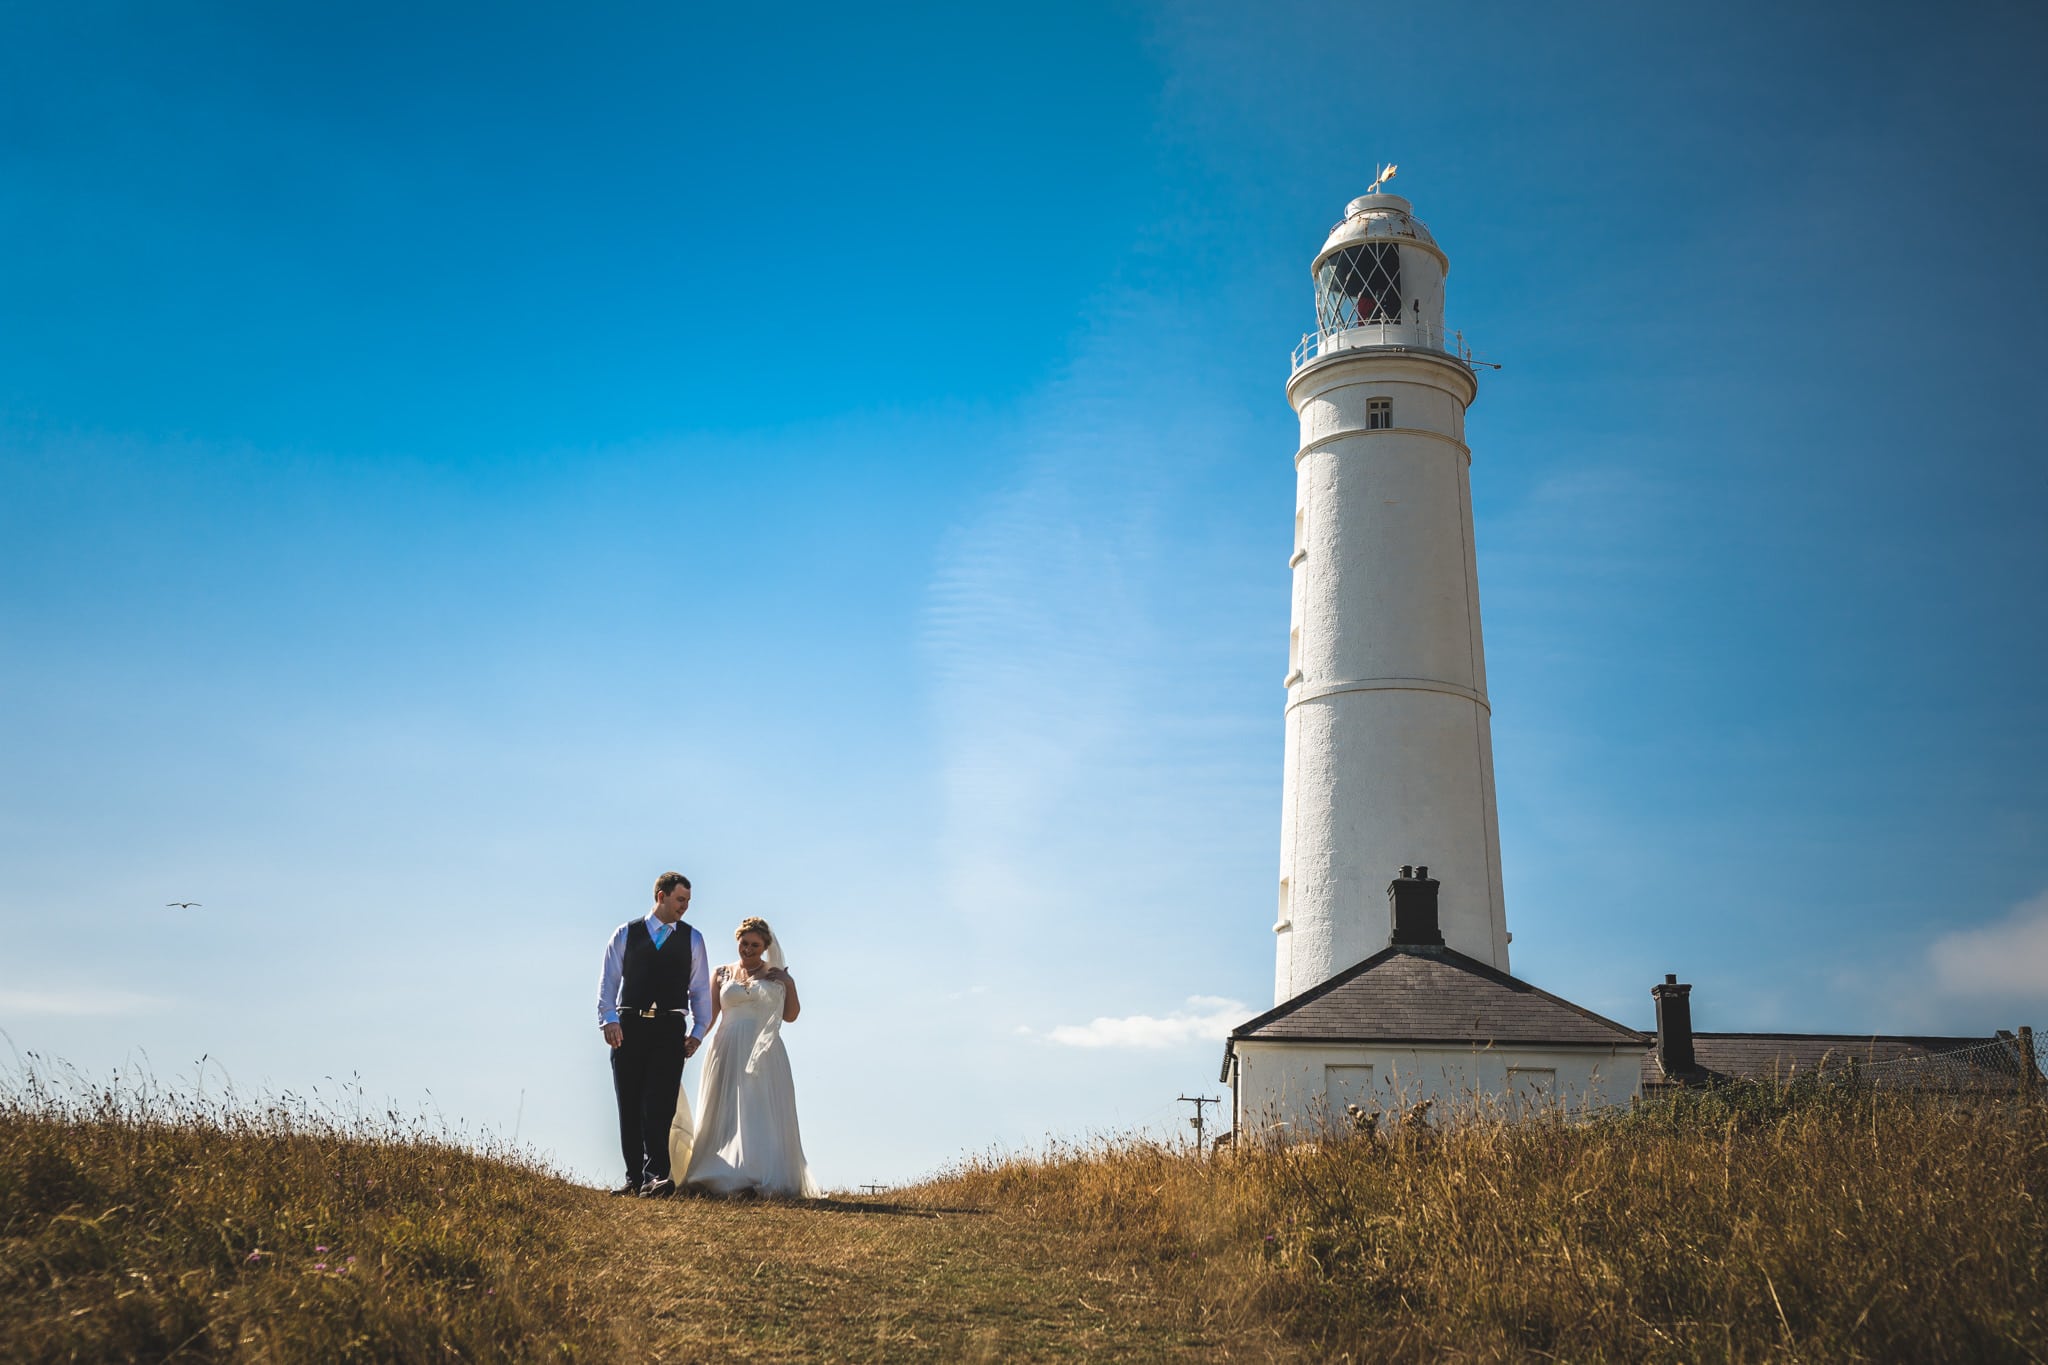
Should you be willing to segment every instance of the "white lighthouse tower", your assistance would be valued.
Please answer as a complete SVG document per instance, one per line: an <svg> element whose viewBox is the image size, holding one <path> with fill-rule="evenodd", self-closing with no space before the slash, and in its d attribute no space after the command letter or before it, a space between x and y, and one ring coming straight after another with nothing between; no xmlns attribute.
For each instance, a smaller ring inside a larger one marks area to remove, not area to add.
<svg viewBox="0 0 2048 1365"><path fill-rule="evenodd" d="M1284 1002L1389 945L1387 887L1405 865L1425 865L1441 885L1440 926L1447 946L1505 972L1509 966L1464 417L1478 390L1474 367L1442 318L1447 258L1403 197L1377 192L1391 170L1351 204L1313 261L1317 328L1296 351L1287 393L1300 419L1289 659L1275 997Z"/></svg>

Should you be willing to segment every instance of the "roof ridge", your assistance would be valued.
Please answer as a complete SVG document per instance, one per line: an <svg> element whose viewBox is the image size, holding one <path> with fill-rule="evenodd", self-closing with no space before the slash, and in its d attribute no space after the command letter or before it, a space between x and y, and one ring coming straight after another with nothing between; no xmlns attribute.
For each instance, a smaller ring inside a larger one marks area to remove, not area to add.
<svg viewBox="0 0 2048 1365"><path fill-rule="evenodd" d="M1437 962L1513 994L1533 997L1597 1027L1602 1031L1628 1043L1647 1047L1655 1036L1622 1024L1448 946L1392 944L1311 988L1267 1010L1233 1029L1228 1037L1232 1041L1249 1037L1303 1010L1398 957Z"/></svg>
<svg viewBox="0 0 2048 1365"><path fill-rule="evenodd" d="M1734 1032L1693 1030L1693 1038L1756 1039L1804 1039L1855 1042L1877 1041L1911 1043L1938 1042L1976 1045L2004 1041L1995 1035L1969 1035L1849 1033L1765 1032Z"/></svg>

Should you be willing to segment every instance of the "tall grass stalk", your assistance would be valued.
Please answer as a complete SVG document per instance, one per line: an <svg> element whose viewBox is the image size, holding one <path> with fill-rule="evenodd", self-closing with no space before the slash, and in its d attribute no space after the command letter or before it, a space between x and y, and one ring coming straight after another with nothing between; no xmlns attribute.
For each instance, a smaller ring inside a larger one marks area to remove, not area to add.
<svg viewBox="0 0 2048 1365"><path fill-rule="evenodd" d="M1439 1128L1414 1128L1203 1158L1169 1146L1128 1139L968 1163L911 1192L911 1200L1016 1208L1088 1228L1101 1255L1144 1264L1165 1277L1192 1321L1224 1332L1267 1321L1320 1357L1362 1360L2034 1360L2048 1359L2048 1125L2041 1107L1981 1098L1760 1088L1675 1098L1588 1122L1473 1114Z"/></svg>
<svg viewBox="0 0 2048 1365"><path fill-rule="evenodd" d="M43 1072L33 1060L0 1091L0 1354L11 1360L213 1360L344 1361L561 1360L610 1358L615 1344L594 1303L578 1290L565 1254L573 1188L519 1152L473 1150L428 1120L313 1104L290 1096L258 1102L170 1091L146 1079L90 1084L73 1074Z"/></svg>

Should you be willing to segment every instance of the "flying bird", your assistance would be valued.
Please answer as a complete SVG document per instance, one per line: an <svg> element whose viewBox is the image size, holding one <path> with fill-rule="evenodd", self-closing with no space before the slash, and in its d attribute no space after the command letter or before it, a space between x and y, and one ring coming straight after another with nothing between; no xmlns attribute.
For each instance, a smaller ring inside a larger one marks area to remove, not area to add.
<svg viewBox="0 0 2048 1365"><path fill-rule="evenodd" d="M166 908L198 908L202 906L202 903L194 902L173 902L171 903L166 903Z"/></svg>

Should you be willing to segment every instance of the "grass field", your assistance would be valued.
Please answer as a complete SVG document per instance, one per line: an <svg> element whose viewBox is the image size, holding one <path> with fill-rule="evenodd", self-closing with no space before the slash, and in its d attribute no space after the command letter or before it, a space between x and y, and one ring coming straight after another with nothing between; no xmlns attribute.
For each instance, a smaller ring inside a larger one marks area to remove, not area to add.
<svg viewBox="0 0 2048 1365"><path fill-rule="evenodd" d="M340 1118L288 1103L256 1108L115 1088L59 1094L36 1081L0 1097L0 1357L11 1361L896 1360L1128 1359L2034 1361L2048 1359L2048 1120L2040 1106L1891 1095L1757 1093L1681 1100L1607 1122L1479 1124L1204 1161L1145 1142L1114 1143L973 1163L884 1197L799 1203L611 1200L514 1154L473 1152L391 1115Z"/></svg>

